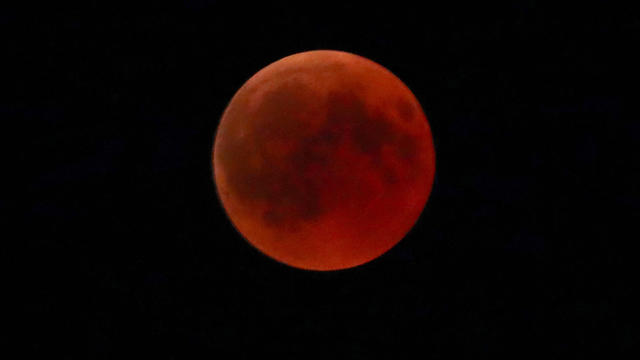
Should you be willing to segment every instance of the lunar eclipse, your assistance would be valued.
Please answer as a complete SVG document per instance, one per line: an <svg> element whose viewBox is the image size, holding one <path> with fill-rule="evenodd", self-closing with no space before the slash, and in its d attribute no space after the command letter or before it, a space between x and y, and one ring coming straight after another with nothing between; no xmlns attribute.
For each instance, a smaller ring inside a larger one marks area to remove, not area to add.
<svg viewBox="0 0 640 360"><path fill-rule="evenodd" d="M418 101L406 85L387 69L366 58L345 52L322 50L295 54L272 63L251 77L234 95L223 114L215 138L213 149L213 171L219 198L234 226L250 244L271 258L296 268L326 271L355 267L379 257L399 242L415 224L426 204L431 191L435 170L435 154L430 127Z"/></svg>

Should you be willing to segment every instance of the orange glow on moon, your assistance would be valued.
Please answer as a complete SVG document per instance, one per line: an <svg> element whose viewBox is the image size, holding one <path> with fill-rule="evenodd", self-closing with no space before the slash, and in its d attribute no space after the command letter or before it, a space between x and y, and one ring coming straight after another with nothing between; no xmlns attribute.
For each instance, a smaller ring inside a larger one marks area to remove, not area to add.
<svg viewBox="0 0 640 360"><path fill-rule="evenodd" d="M268 65L253 76L237 91L224 112L217 131L213 151L213 170L219 198L234 226L250 244L271 258L294 267L311 270L337 270L357 266L377 258L399 242L418 220L431 192L435 170L435 154L430 127L419 103L410 90L387 69L365 58L345 52L323 50L294 54Z"/></svg>

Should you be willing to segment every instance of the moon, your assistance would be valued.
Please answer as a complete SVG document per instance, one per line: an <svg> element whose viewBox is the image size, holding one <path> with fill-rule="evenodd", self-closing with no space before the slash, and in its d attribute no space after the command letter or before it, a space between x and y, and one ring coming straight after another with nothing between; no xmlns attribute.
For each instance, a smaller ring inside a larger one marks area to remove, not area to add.
<svg viewBox="0 0 640 360"><path fill-rule="evenodd" d="M282 263L300 269L326 271L350 268L366 263L382 255L404 238L417 221L426 204L432 188L435 170L435 154L430 127L418 100L404 83L383 66L355 54L330 50L317 50L287 56L265 67L253 76L237 91L224 111L216 132L212 155L214 178L220 201L233 225L248 242L264 254Z"/></svg>

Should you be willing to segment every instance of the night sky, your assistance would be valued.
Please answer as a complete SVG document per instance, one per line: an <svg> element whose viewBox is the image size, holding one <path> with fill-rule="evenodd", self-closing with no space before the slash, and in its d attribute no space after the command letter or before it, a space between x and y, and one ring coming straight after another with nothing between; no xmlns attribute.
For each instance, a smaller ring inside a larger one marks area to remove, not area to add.
<svg viewBox="0 0 640 360"><path fill-rule="evenodd" d="M132 356L153 359L210 358L223 355L241 358L270 354L301 357L397 358L414 353L426 358L540 354L550 358L580 354L618 354L637 349L640 333L630 316L631 288L638 283L630 275L640 204L637 185L638 165L631 147L640 140L637 112L637 57L633 57L640 22L631 10L583 4L578 8L558 8L527 1L506 5L466 4L440 1L423 9L393 1L386 5L270 5L259 9L250 4L225 5L198 0L159 10L105 9L94 7L71 11L34 9L20 15L0 14L6 63L0 112L3 121L26 128L15 155L21 196L3 201L20 233L5 232L4 241L18 246L9 263L22 318L11 332L26 343L21 349L25 357L120 359ZM211 170L212 139L223 110L237 89L259 69L287 55L314 49L344 50L370 58L392 71L415 93L430 120L436 151L436 180L424 213L406 238L381 258L357 268L335 272L301 271L278 263L257 252L234 230L217 198Z"/></svg>

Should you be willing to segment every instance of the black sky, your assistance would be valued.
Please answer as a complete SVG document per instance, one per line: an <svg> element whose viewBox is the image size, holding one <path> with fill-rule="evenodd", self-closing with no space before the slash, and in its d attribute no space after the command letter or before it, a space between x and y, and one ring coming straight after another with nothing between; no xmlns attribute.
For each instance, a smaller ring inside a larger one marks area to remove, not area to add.
<svg viewBox="0 0 640 360"><path fill-rule="evenodd" d="M24 355L92 359L122 358L123 354L160 359L209 358L226 354L241 358L265 354L289 356L322 355L353 358L418 353L426 358L539 353L554 358L562 355L627 353L638 345L638 327L629 320L631 281L630 245L638 239L631 221L638 219L638 168L631 146L639 141L637 107L637 57L631 56L640 23L631 10L600 5L560 8L530 1L501 5L450 3L417 8L393 2L385 5L272 5L257 9L250 4L226 5L201 0L161 10L99 9L0 14L8 60L0 110L4 121L27 128L16 155L26 197L6 202L22 232L4 239L20 245L10 263L25 316L13 333L25 340ZM436 147L437 171L432 195L415 229L389 253L369 264L347 271L323 273L294 270L260 255L234 231L216 197L210 166L213 137L220 115L233 94L255 71L288 54L315 49L344 50L367 57L390 69L414 91L430 122Z"/></svg>

